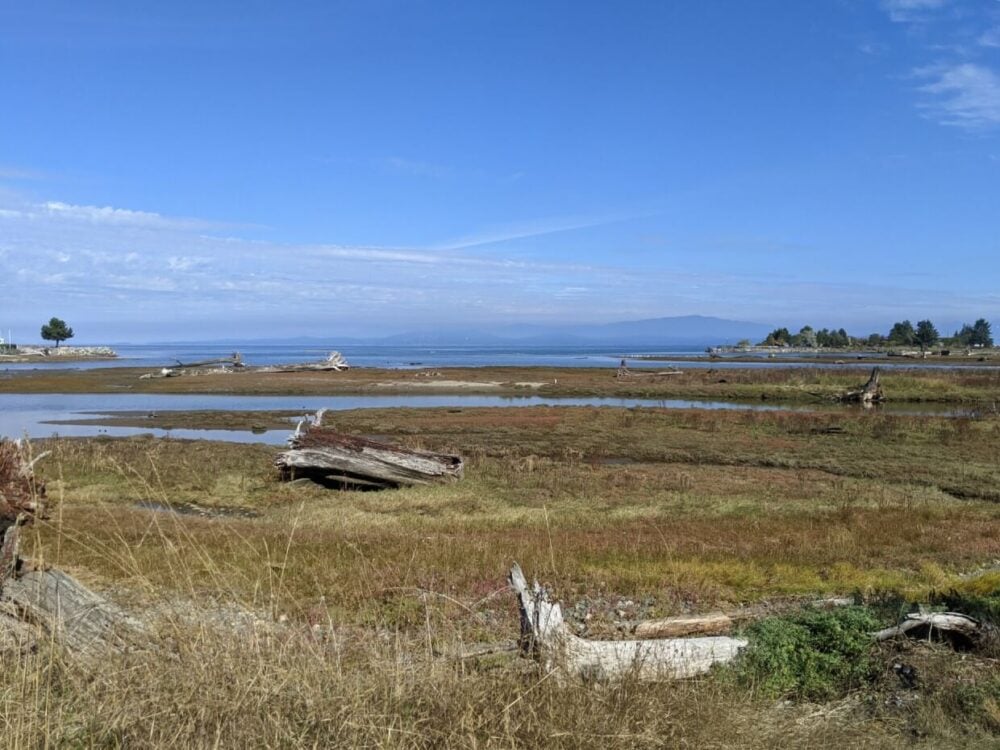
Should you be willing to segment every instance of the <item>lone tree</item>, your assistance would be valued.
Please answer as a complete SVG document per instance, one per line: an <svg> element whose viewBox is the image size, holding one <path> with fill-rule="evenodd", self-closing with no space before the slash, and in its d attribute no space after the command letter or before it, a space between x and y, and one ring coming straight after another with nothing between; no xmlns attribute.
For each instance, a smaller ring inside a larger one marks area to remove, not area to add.
<svg viewBox="0 0 1000 750"><path fill-rule="evenodd" d="M56 347L58 347L60 342L72 338L74 335L72 328L68 327L63 320L53 317L47 324L43 324L41 328L41 336L44 340L56 342Z"/></svg>
<svg viewBox="0 0 1000 750"><path fill-rule="evenodd" d="M920 345L922 353L927 348L933 346L939 339L939 334L933 323L929 320L922 320L917 323L915 334L915 341Z"/></svg>

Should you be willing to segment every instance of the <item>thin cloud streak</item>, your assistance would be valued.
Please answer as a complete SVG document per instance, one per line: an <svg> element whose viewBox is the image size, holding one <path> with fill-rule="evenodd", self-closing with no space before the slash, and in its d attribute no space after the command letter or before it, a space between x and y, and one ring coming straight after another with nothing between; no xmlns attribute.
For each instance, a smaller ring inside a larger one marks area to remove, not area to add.
<svg viewBox="0 0 1000 750"><path fill-rule="evenodd" d="M440 250L458 250L497 244L517 240L614 224L654 215L657 212L646 212L587 218L545 219L517 224L491 231L464 236L435 247Z"/></svg>
<svg viewBox="0 0 1000 750"><path fill-rule="evenodd" d="M929 115L942 124L970 130L980 130L1000 124L1000 75L985 66L972 63L964 63L955 65L930 67L916 70L915 75L934 80L920 87L920 91L931 96L931 100L921 105Z"/></svg>
<svg viewBox="0 0 1000 750"><path fill-rule="evenodd" d="M883 0L881 4L884 10L888 13L891 20L897 23L913 23L926 20L930 12L940 9L947 4L947 0Z"/></svg>

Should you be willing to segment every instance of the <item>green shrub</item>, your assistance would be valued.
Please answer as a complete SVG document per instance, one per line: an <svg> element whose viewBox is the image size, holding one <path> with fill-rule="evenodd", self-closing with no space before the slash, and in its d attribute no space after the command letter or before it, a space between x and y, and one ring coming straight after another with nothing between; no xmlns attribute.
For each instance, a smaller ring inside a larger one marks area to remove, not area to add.
<svg viewBox="0 0 1000 750"><path fill-rule="evenodd" d="M850 607L831 612L806 612L788 617L766 619L751 626L746 633L750 644L734 666L736 679L766 697L787 697L818 700L830 698L858 687L874 675L872 632L880 625L871 611L863 607Z"/></svg>

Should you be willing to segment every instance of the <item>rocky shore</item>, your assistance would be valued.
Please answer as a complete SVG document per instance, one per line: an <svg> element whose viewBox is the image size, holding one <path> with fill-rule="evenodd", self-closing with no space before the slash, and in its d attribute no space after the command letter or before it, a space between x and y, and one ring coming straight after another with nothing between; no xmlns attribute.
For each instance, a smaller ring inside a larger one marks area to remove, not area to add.
<svg viewBox="0 0 1000 750"><path fill-rule="evenodd" d="M116 358L117 354L112 348L104 346L67 346L53 347L31 346L19 346L11 353L0 353L0 363L39 362L50 361L56 359L62 360L71 359L109 359Z"/></svg>

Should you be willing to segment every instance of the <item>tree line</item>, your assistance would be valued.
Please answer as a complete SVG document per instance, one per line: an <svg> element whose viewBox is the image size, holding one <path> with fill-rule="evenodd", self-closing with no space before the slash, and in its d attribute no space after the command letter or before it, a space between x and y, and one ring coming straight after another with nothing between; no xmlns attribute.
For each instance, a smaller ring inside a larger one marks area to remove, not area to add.
<svg viewBox="0 0 1000 750"><path fill-rule="evenodd" d="M873 333L864 338L852 337L842 328L835 330L825 328L818 330L806 325L793 335L786 327L773 329L759 345L764 346L786 346L808 348L837 348L903 346L918 346L923 350L939 344L952 347L992 347L994 342L989 321L981 317L972 324L965 324L950 337L942 337L931 320L921 320L914 326L908 319L894 323L887 334Z"/></svg>

